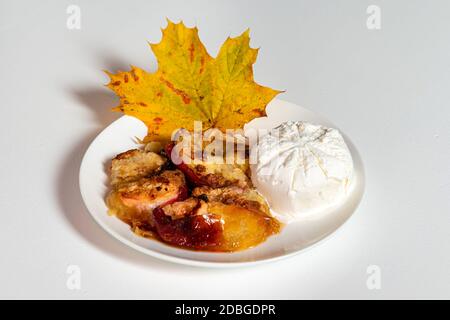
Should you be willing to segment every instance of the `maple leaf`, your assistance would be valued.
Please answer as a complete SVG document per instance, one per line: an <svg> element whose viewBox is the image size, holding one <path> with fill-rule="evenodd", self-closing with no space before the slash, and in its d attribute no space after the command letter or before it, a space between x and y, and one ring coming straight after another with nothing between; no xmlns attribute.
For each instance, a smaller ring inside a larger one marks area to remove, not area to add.
<svg viewBox="0 0 450 320"><path fill-rule="evenodd" d="M254 82L252 67L256 60L258 49L250 48L249 29L236 38L228 38L222 45L216 58L211 57L198 37L198 28L188 28L182 22L174 23L168 20L168 25L162 32L162 40L157 44L149 44L157 59L158 70L152 74L132 65L130 72L107 73L111 79L108 85L120 98L120 105L113 109L138 118L146 124L148 133L144 141L169 141L174 130L181 128L193 131L194 121L201 121L204 130L214 127L221 130L242 128L248 122L254 118L264 116L266 105L280 92L260 85Z"/></svg>

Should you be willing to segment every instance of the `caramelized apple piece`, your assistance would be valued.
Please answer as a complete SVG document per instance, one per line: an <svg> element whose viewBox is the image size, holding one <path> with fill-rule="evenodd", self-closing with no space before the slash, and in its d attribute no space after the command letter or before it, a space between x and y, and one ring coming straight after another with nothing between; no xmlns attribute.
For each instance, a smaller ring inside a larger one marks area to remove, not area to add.
<svg viewBox="0 0 450 320"><path fill-rule="evenodd" d="M165 150L166 156L173 162L178 169L184 173L188 181L192 184L197 186L204 185L200 178L188 167L188 165L182 162L178 164L175 164L179 161L173 161L175 160L171 158L172 152L173 149L175 144L174 143L170 143L166 145Z"/></svg>
<svg viewBox="0 0 450 320"><path fill-rule="evenodd" d="M207 204L194 198L191 198L183 202L163 207L158 207L153 212L155 227L157 233L162 240L173 245L195 249L212 249L219 246L222 232L222 224L220 219L212 214L199 214L198 209ZM182 207L187 204L188 209L192 205L193 201L197 203L196 207L192 209L189 213L183 212L183 217L178 217L175 219L167 214L173 209L175 205Z"/></svg>
<svg viewBox="0 0 450 320"><path fill-rule="evenodd" d="M195 210L195 212L200 208L201 204L200 205L200 200L196 198L189 198L183 201L179 201L169 204L165 205L162 207L165 215L170 217L173 219L179 219L187 216L192 214Z"/></svg>
<svg viewBox="0 0 450 320"><path fill-rule="evenodd" d="M280 229L280 225L277 220L248 209L232 205L227 205L217 202L215 203L208 203L208 212L220 218L223 223L222 237L220 246L217 246L214 250L231 252L245 249L253 247L263 242L271 235L278 233Z"/></svg>
<svg viewBox="0 0 450 320"><path fill-rule="evenodd" d="M112 190L107 200L108 207L110 208L110 213L115 215L132 226L139 225L153 225L151 213L154 208L180 200L184 200L187 196L188 192L183 174L178 170L165 170L161 174L146 178L142 178L138 180L123 184Z"/></svg>
<svg viewBox="0 0 450 320"><path fill-rule="evenodd" d="M264 214L270 216L270 211L268 205L263 197L254 189L234 186L219 188L204 187L196 187L192 193L193 196L198 197L208 202L220 202L224 204L231 204Z"/></svg>
<svg viewBox="0 0 450 320"><path fill-rule="evenodd" d="M280 228L279 223L272 218L260 213L242 207L215 202L208 203L194 198L189 198L187 200L156 208L153 212L153 218L157 235L165 242L178 246L201 250L229 252L241 250L255 246L264 241L271 235L278 232Z"/></svg>
<svg viewBox="0 0 450 320"><path fill-rule="evenodd" d="M251 186L251 182L245 173L245 165L221 163L193 160L192 163L187 164L182 162L175 166L184 173L191 184L195 186L209 186L214 188L218 188L233 185L239 186L243 188ZM175 145L174 143L169 143L165 149L166 155L175 163L179 162L173 159L172 151Z"/></svg>
<svg viewBox="0 0 450 320"><path fill-rule="evenodd" d="M137 149L132 149L117 155L111 162L111 184L114 186L126 182L137 180L155 173L158 172L166 161L165 158L153 152L147 152Z"/></svg>

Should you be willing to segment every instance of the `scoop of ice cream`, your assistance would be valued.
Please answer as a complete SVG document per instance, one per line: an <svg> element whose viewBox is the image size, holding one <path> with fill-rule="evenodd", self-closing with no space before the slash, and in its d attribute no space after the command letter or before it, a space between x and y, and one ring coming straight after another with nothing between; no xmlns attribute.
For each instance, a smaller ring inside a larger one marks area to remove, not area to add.
<svg viewBox="0 0 450 320"><path fill-rule="evenodd" d="M256 160L254 164L250 163L252 181L256 188L267 200L276 217L281 221L286 223L295 219L308 217L340 201L346 193L353 174L353 161L347 145L338 130L305 122L297 122L289 121L278 126L259 139L258 143L251 148L251 159Z"/></svg>

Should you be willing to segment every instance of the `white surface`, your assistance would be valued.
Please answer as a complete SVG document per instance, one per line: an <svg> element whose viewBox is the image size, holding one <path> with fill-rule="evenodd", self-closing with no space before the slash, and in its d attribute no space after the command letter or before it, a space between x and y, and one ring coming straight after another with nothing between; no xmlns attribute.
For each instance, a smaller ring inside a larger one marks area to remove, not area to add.
<svg viewBox="0 0 450 320"><path fill-rule="evenodd" d="M87 208L94 219L108 233L130 247L148 255L168 261L195 266L212 267L242 267L281 259L295 254L317 243L337 230L354 212L361 200L364 189L364 171L361 157L350 140L347 141L355 162L354 180L346 197L331 207L320 210L316 215L295 223L287 224L279 234L270 237L263 243L253 248L239 252L227 253L196 252L173 247L156 240L143 238L135 235L127 224L114 217L107 215L107 207L105 203L105 196L108 192L108 176L104 166L117 154L137 147L135 137L144 137L147 131L145 125L140 121L132 117L124 116L117 120L101 132L88 148L81 163L79 184L82 197ZM264 128L268 130L289 119L298 119L333 127L329 121L300 106L280 100L274 100L266 107L267 117L257 119L246 125L245 129L253 129Z"/></svg>
<svg viewBox="0 0 450 320"><path fill-rule="evenodd" d="M282 4L272 1L124 1L120 4L110 1L61 1L33 2L2 0L0 4L0 89L2 121L0 128L0 206L2 218L0 237L0 296L14 298L359 298L450 298L450 168L450 107L450 43L448 39L450 2L444 0L425 3L421 1L286 1ZM149 69L156 65L146 41L158 41L166 16L172 19L183 18L189 25L197 23L202 39L213 55L227 35L235 35L250 27L253 47L262 47L255 68L255 77L260 83L287 91L279 97L324 114L352 138L363 156L367 179L365 196L355 215L337 232L332 240L291 259L250 268L225 270L208 270L165 263L128 249L102 231L87 213L78 190L78 173L81 157L94 136L118 116L107 109L118 102L102 85L108 81L101 69L118 70L133 64ZM369 4L378 4L382 11L382 27L379 31L366 29L366 9ZM76 2L82 11L82 30L66 29L66 7ZM67 290L67 265L78 265L81 270L81 290ZM371 264L381 268L381 290L368 290L366 269Z"/></svg>

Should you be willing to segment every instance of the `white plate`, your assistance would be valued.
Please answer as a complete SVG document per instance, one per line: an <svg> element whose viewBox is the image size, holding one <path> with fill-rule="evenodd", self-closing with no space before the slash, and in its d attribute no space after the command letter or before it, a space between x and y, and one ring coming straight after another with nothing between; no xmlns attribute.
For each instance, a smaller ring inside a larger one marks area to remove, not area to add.
<svg viewBox="0 0 450 320"><path fill-rule="evenodd" d="M91 144L85 154L81 164L79 180L82 197L91 215L100 226L118 240L135 249L149 255L165 260L178 263L199 266L222 267L247 265L276 260L293 255L319 242L335 231L350 217L357 207L362 197L364 190L364 174L363 165L359 154L352 142L344 135L354 161L355 178L348 195L344 202L328 210L319 219L296 222L288 225L277 235L271 237L265 242L254 248L234 253L220 253L198 252L176 248L157 241L136 236L125 223L116 218L107 215L107 209L104 199L108 189L108 179L106 169L111 159L118 153L137 147L135 137L145 137L147 128L138 120L132 117L124 116L114 122L100 133ZM245 127L264 128L272 128L284 121L291 120L302 120L337 128L332 123L320 116L302 107L280 100L275 100L267 106L267 117L254 120Z"/></svg>

